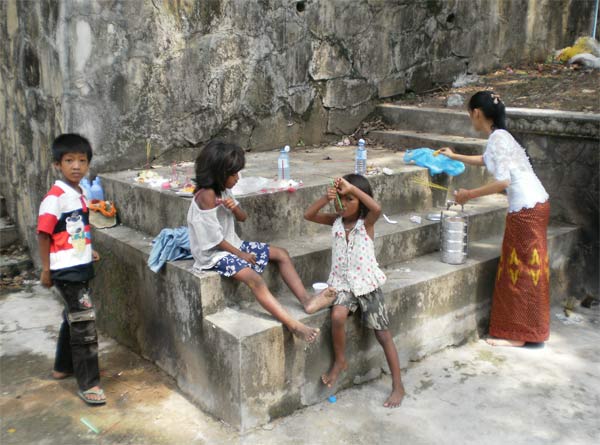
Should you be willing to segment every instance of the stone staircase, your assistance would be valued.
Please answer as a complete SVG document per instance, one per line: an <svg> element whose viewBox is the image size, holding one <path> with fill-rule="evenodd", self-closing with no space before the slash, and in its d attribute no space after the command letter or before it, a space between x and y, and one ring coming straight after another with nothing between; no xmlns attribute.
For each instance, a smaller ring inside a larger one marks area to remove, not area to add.
<svg viewBox="0 0 600 445"><path fill-rule="evenodd" d="M182 391L209 413L244 431L331 395L320 382L320 375L329 368L332 360L329 309L311 315L305 314L271 265L264 274L266 282L285 307L302 322L321 329L320 339L311 346L297 339L257 304L248 289L211 272L198 273L192 270L193 261L170 262L156 275L146 266L152 240L162 228L184 225L190 199L135 183L135 170L102 175L106 196L117 203L122 225L94 232L94 243L104 259L98 266L94 284L100 329L149 359L175 378ZM465 207L469 220L469 257L466 263L455 267L439 261L439 223L425 219L429 213L439 213L447 198L446 193L414 184L414 179L429 179L428 170L403 163L401 149L423 146L459 145L469 152L480 153L485 143L450 127L436 127L436 131L459 135L447 136L420 132L420 121L428 117L414 117L410 112L384 106L379 111L396 130L369 134L384 146L369 147L369 164L392 169L393 175L378 174L368 177L385 214L398 224L388 224L382 217L376 226L375 253L388 278L383 290L388 303L392 331L403 367L412 361L451 345L456 345L485 331L506 211L506 197L499 195L477 199ZM302 220L305 208L325 192L329 178L353 171L354 147L329 147L316 149L296 149L291 156L292 177L302 179L304 185L292 193L253 194L238 198L250 217L237 230L243 239L265 241L288 250L305 285L327 279L330 265L330 228ZM382 350L371 333L363 328L355 315L347 326L349 369L341 377L336 389L375 378L387 367ZM564 295L569 265L568 259L580 233L576 227L554 226L549 229L553 297ZM248 153L245 176L273 176L277 152ZM483 169L470 169L458 178L436 177L435 182L456 188L473 186L489 179ZM412 214L423 217L420 225L409 221ZM397 124L391 116L404 116ZM158 172L168 174L166 167Z"/></svg>

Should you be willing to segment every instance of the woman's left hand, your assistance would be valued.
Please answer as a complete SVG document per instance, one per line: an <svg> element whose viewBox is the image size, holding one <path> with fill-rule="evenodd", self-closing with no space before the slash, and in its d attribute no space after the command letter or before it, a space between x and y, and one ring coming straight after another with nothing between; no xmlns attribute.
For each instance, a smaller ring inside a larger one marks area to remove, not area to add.
<svg viewBox="0 0 600 445"><path fill-rule="evenodd" d="M100 260L100 256L97 251L93 250L92 251L92 261L95 262Z"/></svg>
<svg viewBox="0 0 600 445"><path fill-rule="evenodd" d="M459 189L455 194L455 200L458 204L463 205L470 199L470 195L469 190L465 189Z"/></svg>

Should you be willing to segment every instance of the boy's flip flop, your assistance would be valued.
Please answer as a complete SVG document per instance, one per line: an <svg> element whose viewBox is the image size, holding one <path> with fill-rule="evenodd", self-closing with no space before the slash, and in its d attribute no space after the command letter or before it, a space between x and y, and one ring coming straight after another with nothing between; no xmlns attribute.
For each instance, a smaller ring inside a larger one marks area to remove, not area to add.
<svg viewBox="0 0 600 445"><path fill-rule="evenodd" d="M104 393L103 389L96 390L92 389L89 389L84 391L78 390L78 396L88 404L93 405L99 405L107 403L105 398L99 400L87 397L90 395L95 395L104 397Z"/></svg>

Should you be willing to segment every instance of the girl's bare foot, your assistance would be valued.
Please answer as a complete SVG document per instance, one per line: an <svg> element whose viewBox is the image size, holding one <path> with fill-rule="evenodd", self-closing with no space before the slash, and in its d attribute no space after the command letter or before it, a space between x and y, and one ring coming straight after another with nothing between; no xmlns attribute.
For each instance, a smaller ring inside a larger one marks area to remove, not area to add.
<svg viewBox="0 0 600 445"><path fill-rule="evenodd" d="M322 374L322 382L330 388L335 384L338 378L339 374L343 371L347 369L347 362L341 362L335 361L330 371L326 374Z"/></svg>
<svg viewBox="0 0 600 445"><path fill-rule="evenodd" d="M486 341L489 345L494 346L500 346L517 347L521 347L525 345L524 341L511 340L498 338L490 338L486 339Z"/></svg>
<svg viewBox="0 0 600 445"><path fill-rule="evenodd" d="M329 287L313 297L304 307L306 313L311 314L316 312L324 308L328 307L332 305L334 301L336 296L336 292L334 288Z"/></svg>
<svg viewBox="0 0 600 445"><path fill-rule="evenodd" d="M400 387L393 389L390 395L383 405L384 407L391 408L395 408L401 405L403 399L405 395L405 391L402 385Z"/></svg>
<svg viewBox="0 0 600 445"><path fill-rule="evenodd" d="M293 334L299 337L305 341L309 343L313 343L317 339L320 332L320 328L312 328L305 325L299 322L295 327L290 328Z"/></svg>
<svg viewBox="0 0 600 445"><path fill-rule="evenodd" d="M61 380L69 377L73 375L73 373L67 373L53 370L52 373L52 377L57 380Z"/></svg>

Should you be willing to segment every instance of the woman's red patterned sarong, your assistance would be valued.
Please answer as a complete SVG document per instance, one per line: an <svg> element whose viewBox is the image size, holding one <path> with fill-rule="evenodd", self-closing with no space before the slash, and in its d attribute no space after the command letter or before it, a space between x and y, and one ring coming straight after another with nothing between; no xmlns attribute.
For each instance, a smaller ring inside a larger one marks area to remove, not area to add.
<svg viewBox="0 0 600 445"><path fill-rule="evenodd" d="M530 208L507 214L505 230L493 297L490 324L490 335L505 339L529 342L542 342L547 340L549 336L550 312L549 283L549 263L547 249L547 229L550 211L549 201Z"/></svg>

